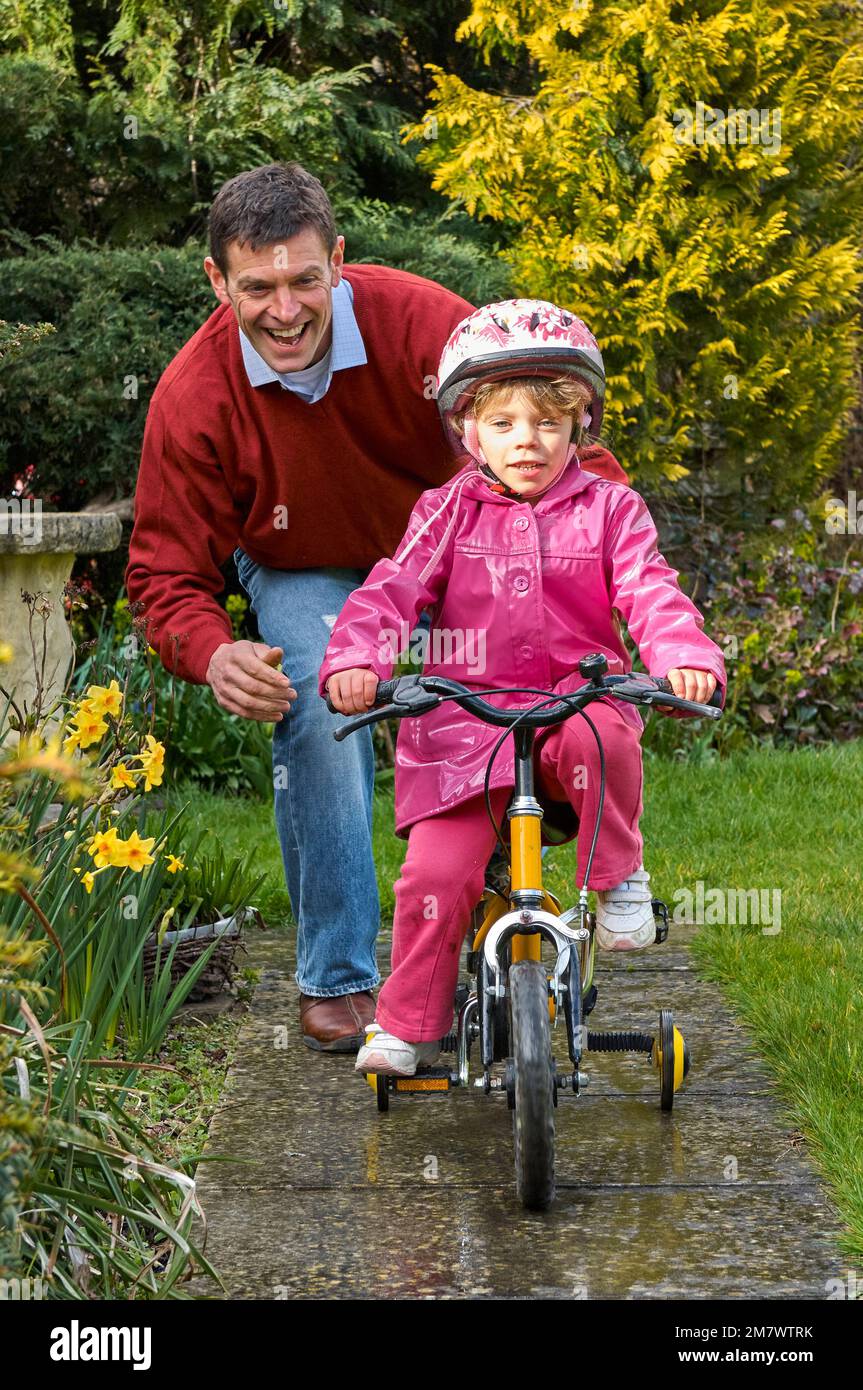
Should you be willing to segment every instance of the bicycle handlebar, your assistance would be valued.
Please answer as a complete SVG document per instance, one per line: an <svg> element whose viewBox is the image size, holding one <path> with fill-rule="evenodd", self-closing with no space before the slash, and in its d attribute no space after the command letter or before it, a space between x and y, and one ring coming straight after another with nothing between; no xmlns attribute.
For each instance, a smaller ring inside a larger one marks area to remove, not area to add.
<svg viewBox="0 0 863 1390"><path fill-rule="evenodd" d="M537 709L501 709L492 705L460 683L441 676L429 675L410 675L379 682L374 705L369 711L351 718L333 733L337 742L360 728L385 719L420 715L438 706L445 697L454 698L466 709L490 725L508 727L516 718L520 727L543 728L562 722L596 699L609 695L635 705L673 707L702 717L721 718L723 700L720 688L716 687L707 705L674 695L668 679L625 675L602 675L607 669L607 659L601 654L594 654L579 661L579 672L589 678L586 685L556 700L552 695ZM325 701L331 713L338 713L328 694Z"/></svg>

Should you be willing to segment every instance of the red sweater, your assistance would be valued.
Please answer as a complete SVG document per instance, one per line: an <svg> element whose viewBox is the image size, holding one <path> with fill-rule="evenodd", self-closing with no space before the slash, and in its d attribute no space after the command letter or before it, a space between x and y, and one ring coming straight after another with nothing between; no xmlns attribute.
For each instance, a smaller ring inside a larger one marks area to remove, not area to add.
<svg viewBox="0 0 863 1390"><path fill-rule="evenodd" d="M354 291L353 308L366 350L367 364L334 372L327 394L312 406L276 382L253 388L248 381L240 349L239 330L230 305L217 308L168 366L154 392L146 423L126 578L129 603L141 603L149 639L166 668L174 670L175 635L180 637L177 675L202 684L214 649L232 638L231 620L215 598L225 585L220 569L239 545L257 563L286 570L330 566L367 568L396 549L420 492L445 483L461 467L445 443L431 386L445 340L473 306L433 281L387 267L347 264L344 272ZM609 476L626 479L609 454Z"/></svg>

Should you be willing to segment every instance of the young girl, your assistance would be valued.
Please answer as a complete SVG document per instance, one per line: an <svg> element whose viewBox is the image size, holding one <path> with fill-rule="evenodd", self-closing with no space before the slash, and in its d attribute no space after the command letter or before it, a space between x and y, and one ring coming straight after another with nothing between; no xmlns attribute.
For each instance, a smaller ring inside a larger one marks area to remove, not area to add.
<svg viewBox="0 0 863 1390"><path fill-rule="evenodd" d="M630 487L582 468L579 455L588 425L600 432L605 373L597 344L581 320L545 301L515 300L480 308L458 326L444 349L438 375L438 406L451 443L471 459L448 485L421 494L394 559L382 559L348 599L334 626L318 686L346 716L372 706L379 679L391 678L394 661L423 608L432 608L432 625L424 671L448 676L476 690L521 686L561 694L583 685L577 662L589 652L603 651L613 674L632 669L620 630L622 616L651 676L668 676L676 694L704 703L725 677L722 653L703 633L703 619L658 551L656 530L643 500ZM489 755L500 733L448 700L429 713L400 721L396 752L396 833L409 844L397 884L391 974L380 990L371 1038L357 1056L356 1070L408 1076L438 1059L438 1040L451 1028L461 946L495 840L482 793ZM588 708L602 740L606 762L605 801L589 887L597 891L597 941L603 949L639 949L653 941L655 928L638 824L642 808L641 719L635 707L602 698ZM599 771L597 744L585 720L575 717L535 736L536 795L578 817L577 886L581 886L598 807ZM491 804L500 823L514 787L512 740L507 738L493 763ZM542 697L507 693L485 697L503 707L527 708Z"/></svg>

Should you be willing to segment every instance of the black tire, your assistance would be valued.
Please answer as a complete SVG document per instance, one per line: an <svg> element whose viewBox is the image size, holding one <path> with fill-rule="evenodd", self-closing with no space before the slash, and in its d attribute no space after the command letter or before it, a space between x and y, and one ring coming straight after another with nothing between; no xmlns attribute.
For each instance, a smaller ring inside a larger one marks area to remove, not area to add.
<svg viewBox="0 0 863 1390"><path fill-rule="evenodd" d="M512 1041L515 1088L513 1123L517 1191L523 1206L533 1210L545 1210L552 1204L555 1194L554 1159L554 1092L546 970L541 962L520 960L509 969L510 1036Z"/></svg>
<svg viewBox="0 0 863 1390"><path fill-rule="evenodd" d="M673 1015L670 1010L660 1010L660 1046L662 1053L661 1078L661 1110L668 1112L672 1110L674 1101L675 1046Z"/></svg>

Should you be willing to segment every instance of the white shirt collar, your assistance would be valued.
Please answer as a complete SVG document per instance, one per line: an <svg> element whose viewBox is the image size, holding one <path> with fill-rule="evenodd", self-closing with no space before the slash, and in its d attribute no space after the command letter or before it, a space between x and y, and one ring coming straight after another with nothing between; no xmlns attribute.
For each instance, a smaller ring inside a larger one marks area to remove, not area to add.
<svg viewBox="0 0 863 1390"><path fill-rule="evenodd" d="M332 342L329 354L329 370L311 398L303 397L311 404L320 399L327 391L335 371L366 364L368 359L353 308L353 288L344 276L332 292ZM264 360L238 325L243 360L250 384L255 388L278 380L284 389L292 389L291 373L276 373Z"/></svg>

